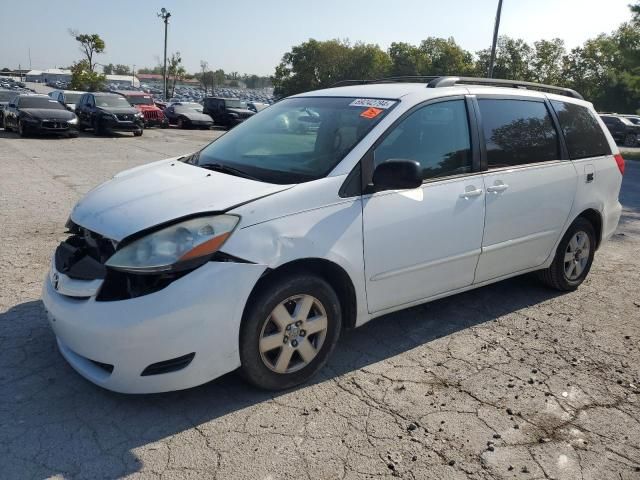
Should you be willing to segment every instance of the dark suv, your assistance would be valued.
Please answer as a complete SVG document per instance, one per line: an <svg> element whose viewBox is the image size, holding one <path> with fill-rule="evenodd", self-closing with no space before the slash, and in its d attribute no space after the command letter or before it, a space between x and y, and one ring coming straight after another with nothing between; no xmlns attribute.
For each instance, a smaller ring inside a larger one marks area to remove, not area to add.
<svg viewBox="0 0 640 480"><path fill-rule="evenodd" d="M78 129L83 130L87 128L93 129L95 135L101 135L107 132L120 131L126 131L133 132L134 136L142 136L144 128L144 115L135 108L121 95L112 93L84 93L76 106L76 113L78 117Z"/></svg>
<svg viewBox="0 0 640 480"><path fill-rule="evenodd" d="M248 109L245 103L236 98L206 97L203 102L203 113L209 115L213 120L215 124L230 128L240 123L254 115L255 113Z"/></svg>
<svg viewBox="0 0 640 480"><path fill-rule="evenodd" d="M640 145L640 125L637 125L628 119L617 115L600 115L601 118L610 132L616 143L629 147L634 147Z"/></svg>

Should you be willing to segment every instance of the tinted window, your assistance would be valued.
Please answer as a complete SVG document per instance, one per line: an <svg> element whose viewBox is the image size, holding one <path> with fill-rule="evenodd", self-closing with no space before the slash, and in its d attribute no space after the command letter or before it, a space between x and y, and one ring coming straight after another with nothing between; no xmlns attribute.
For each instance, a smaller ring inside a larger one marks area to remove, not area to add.
<svg viewBox="0 0 640 480"><path fill-rule="evenodd" d="M555 160L560 159L557 135L550 116L544 103L540 102L519 100L507 100L479 99L479 104L487 152L488 168L496 168Z"/></svg>
<svg viewBox="0 0 640 480"><path fill-rule="evenodd" d="M374 151L374 160L376 165L389 159L409 159L419 161L425 179L459 174L472 171L472 161L468 120L465 102L461 100L454 100L428 105L412 113L397 126Z"/></svg>
<svg viewBox="0 0 640 480"><path fill-rule="evenodd" d="M579 105L553 100L551 103L558 116L560 125L564 135L570 159L576 159L610 154L611 152L608 142L601 128L592 112L587 108Z"/></svg>

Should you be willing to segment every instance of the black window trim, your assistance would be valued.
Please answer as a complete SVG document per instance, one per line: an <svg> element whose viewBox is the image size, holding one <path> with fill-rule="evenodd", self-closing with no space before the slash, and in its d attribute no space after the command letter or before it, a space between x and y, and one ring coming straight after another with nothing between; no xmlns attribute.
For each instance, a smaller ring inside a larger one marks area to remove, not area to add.
<svg viewBox="0 0 640 480"><path fill-rule="evenodd" d="M520 95L482 93L475 95L474 104L480 142L480 151L482 172L498 172L506 170L510 170L519 169L546 164L551 164L569 161L567 150L562 131L559 127L559 123L554 110L551 105L549 100L546 96L542 97L535 97ZM544 104L551 119L555 130L559 145L559 158L555 160L547 160L503 167L490 169L488 167L488 161L484 131L478 100L484 99L499 100L510 100L535 102Z"/></svg>
<svg viewBox="0 0 640 480"><path fill-rule="evenodd" d="M479 150L479 131L475 121L473 101L474 95L466 94L456 94L452 95L429 99L415 105L405 112L398 118L380 135L347 176L339 191L340 197L345 198L372 194L370 187L373 174L374 158L374 151L395 129L399 124L416 111L426 106L449 101L464 100L467 113L467 119L469 128L470 144L472 155L472 171L454 175L424 179L422 185L481 174L480 162L481 158ZM353 181L355 176L360 176L359 192L357 188L358 182Z"/></svg>

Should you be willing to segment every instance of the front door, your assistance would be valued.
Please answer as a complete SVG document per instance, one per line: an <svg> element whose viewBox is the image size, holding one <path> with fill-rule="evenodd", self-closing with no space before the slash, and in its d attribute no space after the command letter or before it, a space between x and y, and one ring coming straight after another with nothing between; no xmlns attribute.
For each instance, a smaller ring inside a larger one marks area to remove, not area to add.
<svg viewBox="0 0 640 480"><path fill-rule="evenodd" d="M476 274L476 283L482 282L542 265L551 253L564 227L573 204L577 183L577 173L571 161L561 160L559 138L544 99L515 99L479 97L478 101L488 169L484 176L486 188L486 207L484 237L482 243L482 252Z"/></svg>
<svg viewBox="0 0 640 480"><path fill-rule="evenodd" d="M404 158L418 161L422 167L424 182L420 188L404 191L387 191L366 195L363 199L364 256L368 307L371 314L467 286L472 284L481 247L484 218L484 186L478 163L473 161L473 156L467 103L463 97L453 97L447 100L431 103L414 109L392 128L373 152L373 161L375 165L390 159Z"/></svg>

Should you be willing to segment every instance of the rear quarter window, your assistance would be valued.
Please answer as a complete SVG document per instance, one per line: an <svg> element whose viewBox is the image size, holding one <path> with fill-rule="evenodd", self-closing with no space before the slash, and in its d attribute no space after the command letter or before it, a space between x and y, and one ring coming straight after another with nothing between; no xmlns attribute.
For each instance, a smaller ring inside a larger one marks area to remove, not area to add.
<svg viewBox="0 0 640 480"><path fill-rule="evenodd" d="M562 101L552 100L551 104L557 115L567 146L569 157L575 159L607 155L612 153L605 135L592 112L587 108L582 106Z"/></svg>

